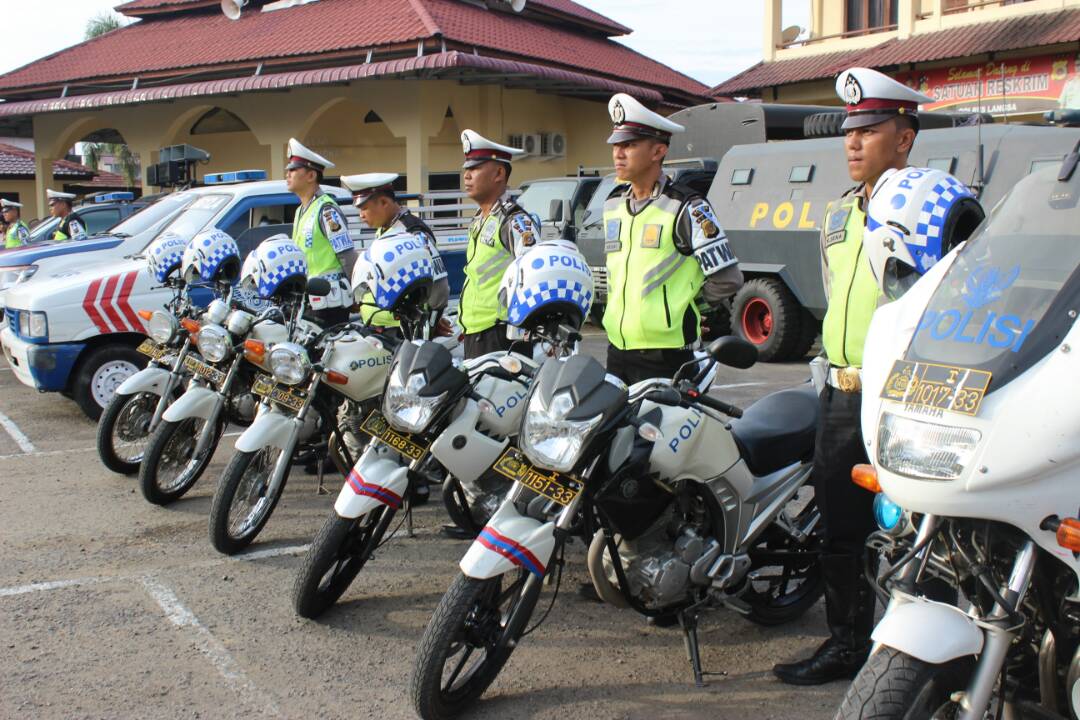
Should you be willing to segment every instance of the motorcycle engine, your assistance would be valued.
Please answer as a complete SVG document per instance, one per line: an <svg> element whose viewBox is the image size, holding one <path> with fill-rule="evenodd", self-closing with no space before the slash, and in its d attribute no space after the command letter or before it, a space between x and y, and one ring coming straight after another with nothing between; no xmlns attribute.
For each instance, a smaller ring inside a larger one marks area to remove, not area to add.
<svg viewBox="0 0 1080 720"><path fill-rule="evenodd" d="M644 534L633 540L616 540L631 594L637 597L647 607L655 609L675 604L686 598L692 586L691 569L710 550L718 545L714 540L704 538L692 527L684 523L674 523L668 515L656 523ZM609 582L617 588L619 584L609 552L603 555L605 573Z"/></svg>
<svg viewBox="0 0 1080 720"><path fill-rule="evenodd" d="M237 423L246 426L251 424L255 417L258 405L255 397L250 391L231 397L229 413L231 417L235 419Z"/></svg>

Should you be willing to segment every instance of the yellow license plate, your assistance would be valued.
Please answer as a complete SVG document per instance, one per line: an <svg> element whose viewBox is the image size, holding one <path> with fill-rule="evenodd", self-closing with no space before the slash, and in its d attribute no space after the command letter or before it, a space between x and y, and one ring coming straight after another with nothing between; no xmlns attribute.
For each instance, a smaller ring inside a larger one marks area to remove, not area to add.
<svg viewBox="0 0 1080 720"><path fill-rule="evenodd" d="M513 447L509 447L495 463L493 469L498 473L561 505L566 506L578 495L582 488L580 483L556 472L542 471L533 466L519 449Z"/></svg>
<svg viewBox="0 0 1080 720"><path fill-rule="evenodd" d="M398 433L390 427L388 421L378 409L372 411L362 424L360 429L374 438L388 445L401 454L413 460L419 459L428 448L428 444L417 442L414 435Z"/></svg>
<svg viewBox="0 0 1080 720"><path fill-rule="evenodd" d="M299 412L305 402L305 395L279 387L276 382L266 375L258 375L253 383L252 388L252 393L258 396L267 398L276 403L293 410Z"/></svg>
<svg viewBox="0 0 1080 720"><path fill-rule="evenodd" d="M170 353L170 349L166 346L161 345L150 339L145 339L137 348L138 352L147 356L154 360L159 360Z"/></svg>
<svg viewBox="0 0 1080 720"><path fill-rule="evenodd" d="M191 373L208 381L216 385L221 385L225 378L225 374L190 355L184 357L183 367Z"/></svg>
<svg viewBox="0 0 1080 720"><path fill-rule="evenodd" d="M976 415L990 383L991 372L944 365L897 360L894 364L880 397L907 405L939 411L948 411L972 416Z"/></svg>

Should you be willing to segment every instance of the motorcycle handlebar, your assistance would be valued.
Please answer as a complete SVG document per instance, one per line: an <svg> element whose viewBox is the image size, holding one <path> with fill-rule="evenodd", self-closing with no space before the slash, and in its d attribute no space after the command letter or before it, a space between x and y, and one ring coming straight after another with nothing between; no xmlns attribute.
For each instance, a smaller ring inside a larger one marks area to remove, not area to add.
<svg viewBox="0 0 1080 720"><path fill-rule="evenodd" d="M738 407L712 397L706 394L693 392L687 394L691 401L696 402L734 418L741 418L744 412Z"/></svg>

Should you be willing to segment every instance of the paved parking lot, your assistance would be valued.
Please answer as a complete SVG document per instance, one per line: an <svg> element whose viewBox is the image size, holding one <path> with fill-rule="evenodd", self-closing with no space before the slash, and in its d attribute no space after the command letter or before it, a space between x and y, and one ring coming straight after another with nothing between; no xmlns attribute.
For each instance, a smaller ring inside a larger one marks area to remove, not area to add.
<svg viewBox="0 0 1080 720"><path fill-rule="evenodd" d="M251 550L236 559L219 556L208 543L207 520L213 485L231 454L233 437L225 439L206 475L188 496L167 509L145 503L132 478L115 475L101 467L94 445L95 428L70 401L56 394L40 395L18 383L5 365L0 371L0 505L3 521L0 574L0 718L91 718L374 717L383 720L413 717L404 693L416 643L468 544L438 534L445 517L439 502L416 511L416 538L397 538L368 565L338 605L317 622L297 619L290 604L291 585L306 545L331 508L338 486L331 480L329 495L317 495L315 478L295 471L273 518ZM771 679L770 665L811 651L825 632L820 605L797 623L778 629L762 629L725 610L703 617L701 635L706 670L718 673L705 690L694 689L680 631L649 627L637 614L587 602L568 591L586 579L583 550L577 545L569 555L563 590L547 623L525 640L471 718L587 717L592 718L831 719L844 685L794 690ZM721 371L716 394L739 405L808 377L804 363ZM601 348L600 338L592 336L587 349Z"/></svg>

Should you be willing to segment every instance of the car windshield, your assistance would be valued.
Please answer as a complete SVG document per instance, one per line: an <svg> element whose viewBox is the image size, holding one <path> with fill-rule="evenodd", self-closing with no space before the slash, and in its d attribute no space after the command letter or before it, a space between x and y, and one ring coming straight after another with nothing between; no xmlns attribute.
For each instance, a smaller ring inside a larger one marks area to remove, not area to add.
<svg viewBox="0 0 1080 720"><path fill-rule="evenodd" d="M546 181L536 182L527 186L517 199L518 204L528 212L539 217L544 223L552 221L551 204L552 200L564 200L564 216L572 210L570 204L578 184L576 180L569 180Z"/></svg>
<svg viewBox="0 0 1080 720"><path fill-rule="evenodd" d="M29 242L32 243L50 239L55 231L60 221L59 218L49 218L41 222L30 231L30 237Z"/></svg>
<svg viewBox="0 0 1080 720"><path fill-rule="evenodd" d="M107 231L114 235L135 236L152 229L156 226L166 223L193 201L194 197L185 193L174 193L162 197L138 210Z"/></svg>
<svg viewBox="0 0 1080 720"><path fill-rule="evenodd" d="M963 247L934 292L918 325L905 359L991 372L990 390L999 388L1034 364L1059 344L1074 323L1076 302L1080 299L1080 172L1064 183L1057 180L1058 167L1052 167L1026 177L999 203L973 239Z"/></svg>
<svg viewBox="0 0 1080 720"><path fill-rule="evenodd" d="M212 194L178 193L187 197L188 201L179 214L155 233L154 238L166 231L173 233L189 240L202 230L232 198L232 194Z"/></svg>
<svg viewBox="0 0 1080 720"><path fill-rule="evenodd" d="M603 177L593 194L587 209L587 215L586 220L589 225L598 223L602 220L604 202L615 186L615 175L608 175Z"/></svg>

